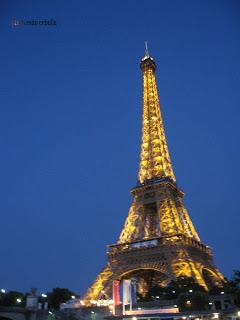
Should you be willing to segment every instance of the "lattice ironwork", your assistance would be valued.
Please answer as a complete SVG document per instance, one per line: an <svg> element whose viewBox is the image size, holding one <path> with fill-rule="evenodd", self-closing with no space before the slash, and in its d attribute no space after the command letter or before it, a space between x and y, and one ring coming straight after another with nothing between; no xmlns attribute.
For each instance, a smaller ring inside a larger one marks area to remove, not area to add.
<svg viewBox="0 0 240 320"><path fill-rule="evenodd" d="M207 290L210 285L208 278L215 285L220 285L224 280L223 276L214 266L211 249L201 242L182 200L184 194L177 186L170 158L163 126L163 122L161 114L155 75L156 64L146 51L145 57L141 61L141 67L143 74L143 102L142 137L140 161L138 177L139 183L131 192L133 196L133 201L117 244L109 247L107 264L90 287L84 297L84 301L87 305L91 304L91 300L97 300L104 291L106 295L111 295L112 280L117 279L123 279L134 273L140 275L154 271L154 276L162 286L179 277L193 277L196 282ZM142 283L146 286L147 276L145 279L141 278ZM160 276L155 276L156 271Z"/></svg>
<svg viewBox="0 0 240 320"><path fill-rule="evenodd" d="M155 75L156 65L150 57L146 57L141 61L141 66L143 73L143 106L142 129L142 135L141 154L139 171L138 176L141 183L147 180L158 177L171 177L175 182L175 179L169 154L163 125L162 117L160 111L160 106L157 89Z"/></svg>

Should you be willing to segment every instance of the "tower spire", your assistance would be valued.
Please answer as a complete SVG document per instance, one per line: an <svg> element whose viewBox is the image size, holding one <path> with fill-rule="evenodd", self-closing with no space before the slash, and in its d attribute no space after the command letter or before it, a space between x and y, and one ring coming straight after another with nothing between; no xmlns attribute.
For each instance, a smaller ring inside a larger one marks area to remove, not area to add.
<svg viewBox="0 0 240 320"><path fill-rule="evenodd" d="M149 56L148 45L148 41L145 41L145 57L147 58L151 57Z"/></svg>
<svg viewBox="0 0 240 320"><path fill-rule="evenodd" d="M146 51L145 56L141 61L140 65L143 73L143 105L142 128L142 135L141 152L138 178L141 184L145 182L143 181L159 178L168 177L175 181L175 178L170 158L164 130L162 117L160 109L160 105L155 75L156 65L153 59L149 55L147 44L147 42L145 42Z"/></svg>

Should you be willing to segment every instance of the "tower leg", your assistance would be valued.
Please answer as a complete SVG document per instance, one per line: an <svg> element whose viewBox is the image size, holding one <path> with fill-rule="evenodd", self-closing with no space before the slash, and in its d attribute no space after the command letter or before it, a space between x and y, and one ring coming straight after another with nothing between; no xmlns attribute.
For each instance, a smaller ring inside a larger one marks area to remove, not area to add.
<svg viewBox="0 0 240 320"><path fill-rule="evenodd" d="M83 298L84 303L88 306L89 305L91 304L91 301L96 300L98 299L101 293L105 289L106 283L108 283L113 273L109 264L107 264L98 275L94 283L90 286L85 295Z"/></svg>

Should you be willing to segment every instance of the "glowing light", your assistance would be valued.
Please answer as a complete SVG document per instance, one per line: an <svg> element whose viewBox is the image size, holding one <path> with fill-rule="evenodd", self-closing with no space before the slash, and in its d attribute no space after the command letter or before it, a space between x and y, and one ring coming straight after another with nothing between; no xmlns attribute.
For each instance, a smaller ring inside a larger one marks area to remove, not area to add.
<svg viewBox="0 0 240 320"><path fill-rule="evenodd" d="M218 313L214 313L213 315L213 319L218 319L219 318L219 314Z"/></svg>
<svg viewBox="0 0 240 320"><path fill-rule="evenodd" d="M143 308L139 307L138 306L137 310L141 310Z"/></svg>
<svg viewBox="0 0 240 320"><path fill-rule="evenodd" d="M22 299L18 298L16 299L17 303L21 303L22 301Z"/></svg>
<svg viewBox="0 0 240 320"><path fill-rule="evenodd" d="M132 317L132 320L137 320L137 317Z"/></svg>
<svg viewBox="0 0 240 320"><path fill-rule="evenodd" d="M138 174L139 180L142 184L146 180L156 177L163 177L167 176L172 178L175 182L175 177L173 171L170 158L164 131L162 124L162 116L160 110L160 105L158 96L155 75L153 68L143 68L143 102L142 131L142 141L139 173ZM149 103L149 97L151 97L151 103Z"/></svg>
<svg viewBox="0 0 240 320"><path fill-rule="evenodd" d="M240 311L239 312L238 310L237 315L240 316Z"/></svg>
<svg viewBox="0 0 240 320"><path fill-rule="evenodd" d="M44 298L48 297L47 296L47 294L43 293L40 295Z"/></svg>
<svg viewBox="0 0 240 320"><path fill-rule="evenodd" d="M210 302L209 301L209 305L212 305L214 303Z"/></svg>
<svg viewBox="0 0 240 320"><path fill-rule="evenodd" d="M90 312L93 314L96 312L92 311Z"/></svg>
<svg viewBox="0 0 240 320"><path fill-rule="evenodd" d="M73 299L77 298L73 295L70 297Z"/></svg>
<svg viewBox="0 0 240 320"><path fill-rule="evenodd" d="M191 293L194 291L191 289L188 291Z"/></svg>
<svg viewBox="0 0 240 320"><path fill-rule="evenodd" d="M108 306L114 304L114 301L111 299L101 299L97 300L93 300L89 301L91 302L91 304L99 306Z"/></svg>
<svg viewBox="0 0 240 320"><path fill-rule="evenodd" d="M175 293L177 291L173 290L172 293Z"/></svg>
<svg viewBox="0 0 240 320"><path fill-rule="evenodd" d="M223 295L224 293L224 291L222 291L219 293Z"/></svg>
<svg viewBox="0 0 240 320"><path fill-rule="evenodd" d="M6 290L5 289L1 289L2 294L3 293L6 293Z"/></svg>
<svg viewBox="0 0 240 320"><path fill-rule="evenodd" d="M188 300L185 302L189 305L192 303L190 302L192 301Z"/></svg>

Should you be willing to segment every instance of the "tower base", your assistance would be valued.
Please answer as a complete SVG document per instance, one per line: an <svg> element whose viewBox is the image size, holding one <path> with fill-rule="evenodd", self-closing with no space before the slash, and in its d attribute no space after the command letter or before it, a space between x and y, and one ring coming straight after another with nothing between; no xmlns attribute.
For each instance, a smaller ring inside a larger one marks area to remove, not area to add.
<svg viewBox="0 0 240 320"><path fill-rule="evenodd" d="M215 267L213 262L211 249L202 243L182 234L155 238L142 241L137 241L129 243L110 245L108 253L108 263L100 273L94 283L88 290L83 299L86 305L90 305L92 300L98 300L103 292L107 296L112 297L112 284L115 279L121 280L134 278L137 279L137 291L143 296L147 293L151 286L160 286L164 287L173 280L175 280L180 277L191 277L201 286L206 290L213 286L220 286L224 280L223 276Z"/></svg>

